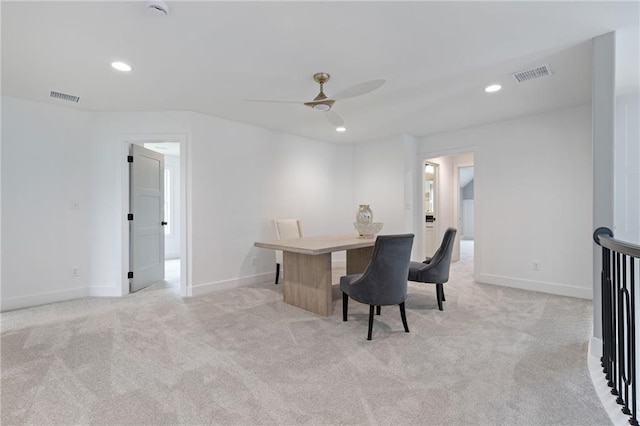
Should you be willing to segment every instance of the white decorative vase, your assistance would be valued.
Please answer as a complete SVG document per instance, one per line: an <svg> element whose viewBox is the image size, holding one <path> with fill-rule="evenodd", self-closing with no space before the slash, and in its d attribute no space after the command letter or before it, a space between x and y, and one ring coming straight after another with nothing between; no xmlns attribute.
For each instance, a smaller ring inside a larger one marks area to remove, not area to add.
<svg viewBox="0 0 640 426"><path fill-rule="evenodd" d="M360 204L356 216L356 223L372 223L373 221L373 213L370 207L370 205L366 204Z"/></svg>

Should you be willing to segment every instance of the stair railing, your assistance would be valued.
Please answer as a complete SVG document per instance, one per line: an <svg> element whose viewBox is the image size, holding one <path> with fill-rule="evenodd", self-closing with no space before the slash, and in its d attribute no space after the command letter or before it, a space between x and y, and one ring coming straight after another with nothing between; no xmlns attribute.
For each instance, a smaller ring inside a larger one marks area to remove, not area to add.
<svg viewBox="0 0 640 426"><path fill-rule="evenodd" d="M635 309L640 277L640 246L613 238L613 232L607 228L599 228L594 231L593 237L595 242L602 247L602 270L601 274L603 354L601 358L601 365L612 394L617 396L616 402L622 406L622 413L631 416L629 423L638 426L637 411L636 349L636 320Z"/></svg>

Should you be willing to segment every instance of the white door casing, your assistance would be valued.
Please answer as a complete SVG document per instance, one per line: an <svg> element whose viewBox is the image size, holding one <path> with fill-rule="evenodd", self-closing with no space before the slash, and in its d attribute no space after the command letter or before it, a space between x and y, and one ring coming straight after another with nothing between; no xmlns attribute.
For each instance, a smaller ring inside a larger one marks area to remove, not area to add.
<svg viewBox="0 0 640 426"><path fill-rule="evenodd" d="M130 280L130 291L135 292L151 284L164 280L164 231L163 227L164 193L164 156L158 153L137 145L131 145L130 180L130 212L133 216L129 222L130 236L130 246L129 255L130 270L133 276Z"/></svg>

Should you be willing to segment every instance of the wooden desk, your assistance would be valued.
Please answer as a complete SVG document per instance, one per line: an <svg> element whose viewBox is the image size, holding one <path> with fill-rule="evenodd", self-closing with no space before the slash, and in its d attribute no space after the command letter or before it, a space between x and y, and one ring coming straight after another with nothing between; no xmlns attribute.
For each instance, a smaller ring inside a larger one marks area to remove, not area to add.
<svg viewBox="0 0 640 426"><path fill-rule="evenodd" d="M331 252L347 250L347 274L362 273L369 263L376 238L365 239L359 238L355 233L338 235L322 236L263 242L255 242L253 246L283 251L284 274L283 285L283 296L284 302L323 316L330 316L333 310L332 297L332 283Z"/></svg>

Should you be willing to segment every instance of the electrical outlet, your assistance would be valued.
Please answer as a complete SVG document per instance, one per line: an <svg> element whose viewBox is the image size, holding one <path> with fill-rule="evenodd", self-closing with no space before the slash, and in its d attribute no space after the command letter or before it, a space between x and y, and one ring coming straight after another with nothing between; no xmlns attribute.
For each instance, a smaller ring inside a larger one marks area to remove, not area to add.
<svg viewBox="0 0 640 426"><path fill-rule="evenodd" d="M73 267L72 270L72 277L78 277L80 276L79 271L79 267Z"/></svg>
<svg viewBox="0 0 640 426"><path fill-rule="evenodd" d="M534 271L540 271L540 265L538 261L532 261L531 264L531 270Z"/></svg>
<svg viewBox="0 0 640 426"><path fill-rule="evenodd" d="M251 265L253 266L257 266L257 256L256 258L255 256L251 258Z"/></svg>

